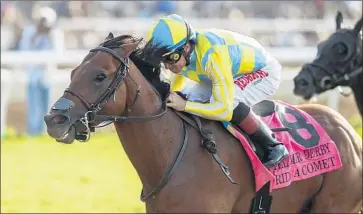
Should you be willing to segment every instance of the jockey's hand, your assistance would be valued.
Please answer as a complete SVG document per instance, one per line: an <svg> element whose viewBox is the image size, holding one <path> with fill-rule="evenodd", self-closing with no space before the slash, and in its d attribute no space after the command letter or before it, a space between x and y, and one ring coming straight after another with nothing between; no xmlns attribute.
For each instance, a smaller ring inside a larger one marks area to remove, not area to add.
<svg viewBox="0 0 363 214"><path fill-rule="evenodd" d="M184 111L185 109L186 104L187 100L185 100L175 92L173 91L171 91L170 94L167 99L168 99L167 106L172 108L178 111Z"/></svg>

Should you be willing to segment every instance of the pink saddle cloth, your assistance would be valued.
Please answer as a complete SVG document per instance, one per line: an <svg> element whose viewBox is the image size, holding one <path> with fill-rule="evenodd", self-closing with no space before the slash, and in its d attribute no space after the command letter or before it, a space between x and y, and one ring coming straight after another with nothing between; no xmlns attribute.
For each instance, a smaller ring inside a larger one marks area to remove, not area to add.
<svg viewBox="0 0 363 214"><path fill-rule="evenodd" d="M290 127L290 131L275 132L276 138L285 145L289 153L288 157L274 167L268 169L264 166L244 135L239 132L231 123L223 123L226 129L234 136L239 139L251 162L255 177L255 189L258 190L270 181L270 192L275 189L283 188L289 186L292 182L310 178L317 175L339 169L342 165L341 159L337 148L335 144L327 134L323 127L311 116L305 112L281 101L274 101L278 109L269 115L260 118L271 128L275 128Z"/></svg>

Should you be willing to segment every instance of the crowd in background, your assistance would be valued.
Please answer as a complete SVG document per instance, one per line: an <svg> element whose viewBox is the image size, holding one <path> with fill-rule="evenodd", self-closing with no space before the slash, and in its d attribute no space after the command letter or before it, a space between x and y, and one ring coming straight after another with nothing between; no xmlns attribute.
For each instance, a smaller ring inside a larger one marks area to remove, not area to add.
<svg viewBox="0 0 363 214"><path fill-rule="evenodd" d="M344 16L349 19L358 19L361 13L361 1L325 1L321 0L299 1L32 1L1 1L1 17L2 39L1 50L17 50L19 43L21 34L25 26L32 22L34 18L34 13L40 8L46 6L52 8L59 18L90 17L108 17L123 18L121 17L146 18L160 16L160 14L177 13L185 17L237 19L242 18L302 18L321 19L334 16L338 8L342 11ZM290 46L307 45L308 41L316 42L317 36L312 32L302 32L300 33L284 33L273 35L274 38L266 39L266 35L252 35L259 40L263 40L266 45L271 46ZM82 32L66 31L67 36L65 46L70 49L80 49L89 48L85 43L86 38L95 37L99 40L100 36L98 32Z"/></svg>
<svg viewBox="0 0 363 214"><path fill-rule="evenodd" d="M67 18L83 16L84 17L149 17L159 13L167 13L174 12L185 16L205 18L212 17L227 18L237 11L241 13L246 17L269 18L285 17L288 18L323 18L329 11L338 7L343 10L350 19L356 16L354 9L358 4L353 1L338 1L334 2L321 0L299 1L205 1L34 1L28 0L26 1L1 1L2 13L11 8L15 8L21 15L23 19L28 19L32 18L33 12L37 7L48 6L54 9L59 17L63 17ZM358 11L362 8L356 8Z"/></svg>
<svg viewBox="0 0 363 214"><path fill-rule="evenodd" d="M97 36L97 32L74 32L70 31L58 33L52 29L59 18L90 17L111 17L120 18L125 17L142 18L151 18L165 14L176 13L186 17L235 19L244 18L302 18L321 19L335 15L337 9L341 10L348 19L355 19L361 15L361 2L343 1L325 1L321 0L303 1L219 1L99 1L32 1L1 1L1 50L16 50L39 51L46 50L57 51L61 49L82 49L89 48L86 41L90 40L90 34ZM49 108L49 84L44 76L46 71L44 66L37 65L25 67L28 76L27 89L27 96L28 126L27 135L37 135L44 132L43 116ZM279 34L275 34L275 38L263 43L271 46L297 46L300 40L308 41L317 36L312 32L287 32ZM259 41L263 41L263 35L252 35ZM67 38L55 39L58 35L65 35ZM98 35L100 39L105 35ZM312 43L317 42L313 39Z"/></svg>

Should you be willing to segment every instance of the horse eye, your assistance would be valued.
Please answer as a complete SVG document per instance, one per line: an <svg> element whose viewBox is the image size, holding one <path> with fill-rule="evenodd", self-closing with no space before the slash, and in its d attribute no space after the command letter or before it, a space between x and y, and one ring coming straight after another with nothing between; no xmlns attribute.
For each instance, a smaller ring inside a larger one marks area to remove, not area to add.
<svg viewBox="0 0 363 214"><path fill-rule="evenodd" d="M339 43L341 44L336 45L335 48L335 52L340 55L346 54L347 52L347 47L343 44Z"/></svg>
<svg viewBox="0 0 363 214"><path fill-rule="evenodd" d="M102 82L107 76L103 73L99 74L98 74L95 79L95 81L100 82Z"/></svg>

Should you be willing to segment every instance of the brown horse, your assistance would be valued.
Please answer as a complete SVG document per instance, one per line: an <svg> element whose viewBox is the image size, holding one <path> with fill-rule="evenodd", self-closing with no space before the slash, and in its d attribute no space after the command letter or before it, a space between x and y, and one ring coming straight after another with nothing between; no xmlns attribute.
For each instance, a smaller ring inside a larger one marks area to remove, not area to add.
<svg viewBox="0 0 363 214"><path fill-rule="evenodd" d="M294 91L296 95L301 96L306 100L310 99L313 95L322 93L328 90L331 90L339 86L349 86L353 91L357 105L362 117L363 115L363 75L362 68L363 62L362 35L360 34L363 24L363 18L358 21L352 29L345 28L341 28L342 19L343 19L342 15L339 11L336 16L336 31L327 39L318 44L318 50L316 58L311 62L304 65L298 75L294 79L295 86ZM342 94L346 96L343 92Z"/></svg>
<svg viewBox="0 0 363 214"><path fill-rule="evenodd" d="M64 94L54 105L45 118L48 134L60 142L71 143L76 139L87 140L89 132L103 121L113 121L120 140L143 185L147 212L210 213L248 213L255 195L254 177L249 160L240 143L217 122L202 120L205 128L214 133L221 159L229 166L234 179L239 185L231 184L211 157L200 145L201 138L199 132L191 126L187 126L174 111L165 107L165 100L169 91L169 85L160 81L160 56L168 50L148 44L141 46L140 40L129 36L114 37L111 32L106 39L99 47L92 49L82 62L71 73L71 82ZM361 139L347 121L336 111L320 105L304 105L299 107L314 117L325 129L337 146L342 157L343 167L335 171L293 183L288 187L272 192L273 200L270 212L275 213L296 213L301 211L315 213L357 213L362 204L362 152ZM178 167L172 169L173 173L166 174L177 158ZM185 152L181 159L179 154ZM185 141L189 142L187 148Z"/></svg>

